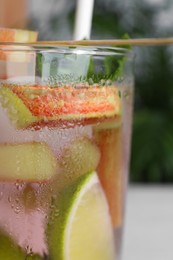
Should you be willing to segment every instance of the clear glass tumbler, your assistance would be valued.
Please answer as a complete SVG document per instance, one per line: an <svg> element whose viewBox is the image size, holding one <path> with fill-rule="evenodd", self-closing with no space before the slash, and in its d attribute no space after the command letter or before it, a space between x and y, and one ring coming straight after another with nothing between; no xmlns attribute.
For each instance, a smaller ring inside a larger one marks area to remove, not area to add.
<svg viewBox="0 0 173 260"><path fill-rule="evenodd" d="M133 57L129 50L121 48L81 46L25 45L9 44L0 44L0 242L0 259L25 260L23 259L78 260L119 260L121 248L125 198L128 176L133 94Z"/></svg>

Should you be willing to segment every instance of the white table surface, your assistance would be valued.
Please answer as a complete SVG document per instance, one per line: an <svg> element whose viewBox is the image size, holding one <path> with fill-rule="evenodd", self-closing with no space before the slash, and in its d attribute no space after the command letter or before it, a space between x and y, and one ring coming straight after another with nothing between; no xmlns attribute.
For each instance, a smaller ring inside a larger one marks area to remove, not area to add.
<svg viewBox="0 0 173 260"><path fill-rule="evenodd" d="M123 260L173 260L173 186L129 186L127 198L127 202L126 217L124 235Z"/></svg>

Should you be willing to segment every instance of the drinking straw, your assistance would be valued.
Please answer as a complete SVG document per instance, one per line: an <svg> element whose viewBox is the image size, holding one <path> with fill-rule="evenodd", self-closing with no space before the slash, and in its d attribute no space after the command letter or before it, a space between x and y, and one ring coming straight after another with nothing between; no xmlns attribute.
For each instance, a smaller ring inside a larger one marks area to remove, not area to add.
<svg viewBox="0 0 173 260"><path fill-rule="evenodd" d="M94 3L94 0L77 0L77 4L75 21L74 34L74 40L90 39L91 28L92 24L92 19Z"/></svg>

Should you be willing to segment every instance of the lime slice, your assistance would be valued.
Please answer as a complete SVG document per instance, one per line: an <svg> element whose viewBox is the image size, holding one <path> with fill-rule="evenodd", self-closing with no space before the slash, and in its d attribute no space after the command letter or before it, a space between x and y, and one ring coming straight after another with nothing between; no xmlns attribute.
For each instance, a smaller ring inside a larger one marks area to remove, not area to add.
<svg viewBox="0 0 173 260"><path fill-rule="evenodd" d="M41 255L35 254L31 254L33 255L29 255L24 258L26 260L42 260L45 259L40 256ZM47 258L46 257L46 259L47 259Z"/></svg>
<svg viewBox="0 0 173 260"><path fill-rule="evenodd" d="M25 255L23 251L17 245L16 246L12 240L5 232L1 231L0 232L0 259L9 260L21 260L25 259Z"/></svg>
<svg viewBox="0 0 173 260"><path fill-rule="evenodd" d="M1 230L0 231L0 259L3 260L25 260L23 259L30 260L41 260L42 258L40 255L36 254L28 255L27 257L26 252L25 252L17 245L7 233Z"/></svg>
<svg viewBox="0 0 173 260"><path fill-rule="evenodd" d="M116 258L115 250L113 240L113 233L107 203L96 173L94 172L82 176L74 183L66 189L59 195L59 199L55 202L53 212L51 212L48 225L47 232L50 256L52 260L87 260L91 259L96 260L115 260Z"/></svg>
<svg viewBox="0 0 173 260"><path fill-rule="evenodd" d="M33 254L27 255L27 254L22 248L15 243L15 242L5 231L1 230L0 231L0 260L43 260L43 257L38 254L37 254L31 253Z"/></svg>
<svg viewBox="0 0 173 260"><path fill-rule="evenodd" d="M79 138L73 141L69 146L65 148L61 157L59 161L59 163L61 170L61 176L58 177L60 178L56 178L57 188L57 189L61 189L73 182L82 175L83 175L89 172L96 170L97 167L99 163L100 157L100 153L98 147L89 139L85 137L81 138Z"/></svg>
<svg viewBox="0 0 173 260"><path fill-rule="evenodd" d="M36 182L41 181L45 181L49 180L53 176L57 174L58 170L58 164L56 159L51 149L43 142L28 142L30 143L12 144L1 144L0 147L0 181L14 181L18 180L23 181L31 181Z"/></svg>
<svg viewBox="0 0 173 260"><path fill-rule="evenodd" d="M12 123L18 128L22 128L36 121L36 117L34 117L27 107L26 107L21 99L20 100L16 94L15 94L9 89L1 85L0 88L0 103L4 109L6 109L7 114Z"/></svg>

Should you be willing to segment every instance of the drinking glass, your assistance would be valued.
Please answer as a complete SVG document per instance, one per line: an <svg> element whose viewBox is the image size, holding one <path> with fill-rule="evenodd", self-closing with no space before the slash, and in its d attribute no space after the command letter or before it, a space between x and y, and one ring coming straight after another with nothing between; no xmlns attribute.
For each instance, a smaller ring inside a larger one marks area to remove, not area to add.
<svg viewBox="0 0 173 260"><path fill-rule="evenodd" d="M128 176L133 96L133 55L127 48L88 46L62 46L47 44L38 45L3 43L0 47L0 242L0 259L22 260L26 259L77 260L119 260L121 251L125 198Z"/></svg>

